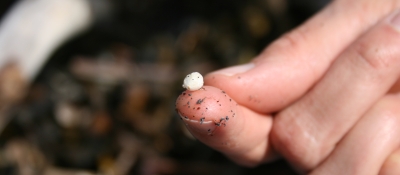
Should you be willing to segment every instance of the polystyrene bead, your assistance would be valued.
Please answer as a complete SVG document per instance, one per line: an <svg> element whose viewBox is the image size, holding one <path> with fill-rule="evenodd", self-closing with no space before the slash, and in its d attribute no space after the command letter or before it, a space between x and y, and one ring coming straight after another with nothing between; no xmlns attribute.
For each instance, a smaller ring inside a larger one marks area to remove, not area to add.
<svg viewBox="0 0 400 175"><path fill-rule="evenodd" d="M188 74L185 78L183 82L183 88L185 88L190 91L194 91L198 90L202 88L204 83L203 78L203 77L200 73L196 72L194 72L189 74Z"/></svg>

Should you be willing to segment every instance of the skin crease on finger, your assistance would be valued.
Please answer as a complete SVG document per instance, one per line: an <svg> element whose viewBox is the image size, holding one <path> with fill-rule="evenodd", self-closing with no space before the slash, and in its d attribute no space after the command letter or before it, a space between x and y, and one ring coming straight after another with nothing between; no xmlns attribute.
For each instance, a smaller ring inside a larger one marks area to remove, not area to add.
<svg viewBox="0 0 400 175"><path fill-rule="evenodd" d="M300 100L288 108L279 113L274 119L274 125L271 134L271 141L280 152L295 165L306 171L311 170L320 164L332 151L336 149L336 145L342 138L358 121L363 114L381 97L388 92L390 88L398 79L400 72L400 51L398 47L400 44L400 27L395 25L393 21L394 14L391 14L352 44L347 50L342 53L322 79L311 91Z"/></svg>
<svg viewBox="0 0 400 175"><path fill-rule="evenodd" d="M217 71L205 76L205 80L206 84L223 89L228 93L239 103L248 108L261 113L275 112L289 105L306 93L313 84L321 78L339 53L343 51L346 47L364 32L379 21L381 18L400 6L400 1L389 0L384 2L375 0L338 0L332 2L329 6L296 29L286 34L266 48L263 52L252 61L252 66L245 66L238 70L233 71L229 68L221 71Z"/></svg>
<svg viewBox="0 0 400 175"><path fill-rule="evenodd" d="M176 109L181 118L192 135L207 145L223 153L239 164L247 166L253 166L271 159L275 156L269 146L268 136L272 125L272 120L271 116L258 114L251 111L239 105L223 90L209 86L204 86L196 91L184 91L178 98L176 102Z"/></svg>
<svg viewBox="0 0 400 175"><path fill-rule="evenodd" d="M399 1L388 1L388 3L383 3L374 0L352 1L347 5L348 0L337 0L319 14L294 31L286 35L281 39L274 43L259 56L254 61L257 68L247 72L242 71L228 76L223 74L213 73L205 77L205 83L222 89L240 104L238 107L242 109L242 113L247 113L261 116L266 113L279 110L290 104L309 90L310 86L322 76L330 65L334 58L356 38L363 32L370 27L384 15L388 13L395 8L399 7ZM239 146L233 148L224 146L220 146L216 143L221 143L225 136L219 136L215 131L213 137L207 137L203 134L199 134L188 127L195 137L210 146L228 155L233 152L238 151L234 159L238 157L249 150L252 146L246 147L242 152ZM265 137L261 139L267 140L270 124L249 125L251 120L258 121L255 119L250 119L240 124L253 127L253 131L261 133ZM269 129L260 130L260 126L265 126ZM263 159L255 158L253 162L259 161L263 161ZM219 129L220 133L229 129ZM236 125L239 129L246 126ZM236 136L237 141L243 141ZM269 145L264 143L254 145ZM251 155L246 157L251 160ZM331 29L337 29L333 33ZM244 142L250 139L244 138ZM246 134L252 135L250 131ZM182 108L183 104L177 108ZM230 124L234 123L230 120ZM254 143L252 139L250 143Z"/></svg>
<svg viewBox="0 0 400 175"><path fill-rule="evenodd" d="M379 171L388 173L388 174L396 172L400 168L396 168L392 170L386 168L391 168L393 162L384 163L385 161L389 161L397 157L395 150L399 148L400 144L400 109L398 106L400 103L400 95L387 95L382 98L369 109L361 119L338 144L337 147L327 159L311 173L312 175L329 174L341 174L364 175L376 175Z"/></svg>

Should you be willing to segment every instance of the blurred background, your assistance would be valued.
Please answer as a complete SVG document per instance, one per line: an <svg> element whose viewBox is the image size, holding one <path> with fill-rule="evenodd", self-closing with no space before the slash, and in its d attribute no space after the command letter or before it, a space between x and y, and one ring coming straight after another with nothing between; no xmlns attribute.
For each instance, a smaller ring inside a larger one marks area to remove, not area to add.
<svg viewBox="0 0 400 175"><path fill-rule="evenodd" d="M0 5L1 24L0 29L0 55L0 175L126 175L130 174L149 175L197 175L218 174L222 175L275 174L290 175L295 174L288 164L282 160L252 168L247 168L236 165L219 153L196 141L184 127L174 109L175 99L183 90L182 86L183 77L190 72L197 71L203 74L224 67L247 62L255 56L273 40L301 23L329 2L325 0L143 0L1 0ZM78 6L62 4L76 1ZM23 49L14 49L23 45Z"/></svg>

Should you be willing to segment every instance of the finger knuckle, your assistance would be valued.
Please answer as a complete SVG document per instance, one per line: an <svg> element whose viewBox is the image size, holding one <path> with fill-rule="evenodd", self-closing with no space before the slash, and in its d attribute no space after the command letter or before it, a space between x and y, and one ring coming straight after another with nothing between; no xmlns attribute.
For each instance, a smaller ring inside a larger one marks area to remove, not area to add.
<svg viewBox="0 0 400 175"><path fill-rule="evenodd" d="M372 44L364 42L360 42L362 43L357 44L355 48L354 47L354 52L356 55L355 59L363 61L367 65L371 68L375 70L379 70L386 69L392 65L394 60L392 56L388 54L388 52L383 49L378 47L374 47Z"/></svg>
<svg viewBox="0 0 400 175"><path fill-rule="evenodd" d="M298 165L300 167L305 170L308 170L314 167L318 162L318 153L316 153L320 147L319 142L314 139L313 135L304 129L301 124L296 121L292 119L298 116L288 117L291 115L297 115L294 113L285 113L285 114L278 116L274 122L273 128L271 132L271 140L273 145L275 149L279 152L287 159L294 164ZM288 118L293 118L287 121L286 119Z"/></svg>
<svg viewBox="0 0 400 175"><path fill-rule="evenodd" d="M306 30L304 26L303 26L299 28L283 35L280 39L275 42L273 46L286 50L296 50L308 39L306 34Z"/></svg>

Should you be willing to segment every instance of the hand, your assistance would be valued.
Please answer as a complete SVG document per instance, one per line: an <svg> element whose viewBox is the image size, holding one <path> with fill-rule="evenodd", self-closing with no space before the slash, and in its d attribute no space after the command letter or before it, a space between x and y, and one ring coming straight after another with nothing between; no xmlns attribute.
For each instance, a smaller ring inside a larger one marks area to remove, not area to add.
<svg viewBox="0 0 400 175"><path fill-rule="evenodd" d="M254 166L282 156L301 172L316 174L400 174L400 84L398 80L400 72L400 17L396 18L396 9L400 7L400 1L390 0L384 2L372 0L337 0L304 24L274 42L262 53L250 63L221 70L210 74L205 77L206 86L201 91L185 92L177 99L177 108L187 126L194 136L211 147L222 152L239 164Z"/></svg>

